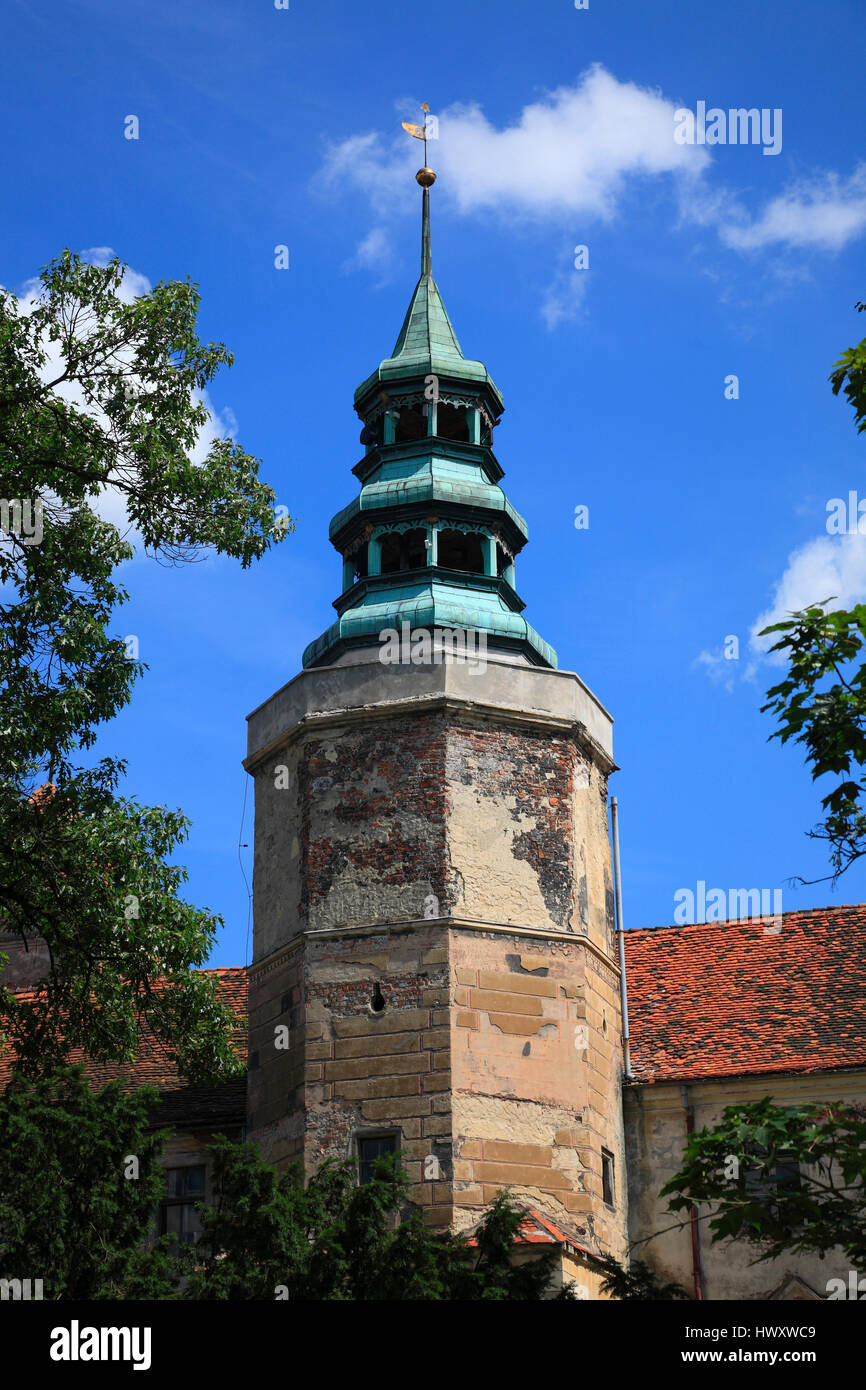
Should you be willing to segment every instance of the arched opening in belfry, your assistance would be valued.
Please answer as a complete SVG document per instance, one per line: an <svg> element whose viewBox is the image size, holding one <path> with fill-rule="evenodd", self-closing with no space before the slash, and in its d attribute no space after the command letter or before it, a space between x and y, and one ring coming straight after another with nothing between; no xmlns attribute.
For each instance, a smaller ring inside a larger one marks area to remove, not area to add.
<svg viewBox="0 0 866 1390"><path fill-rule="evenodd" d="M351 558L353 566L354 581L367 577L368 573L368 547L366 544L359 548Z"/></svg>
<svg viewBox="0 0 866 1390"><path fill-rule="evenodd" d="M437 409L436 431L438 436L442 438L460 442L469 442L470 436L467 408L440 402Z"/></svg>
<svg viewBox="0 0 866 1390"><path fill-rule="evenodd" d="M382 574L390 574L424 567L427 562L427 553L425 543L427 538L426 531L422 529L413 529L403 533L390 532L381 538L381 560L380 565Z"/></svg>
<svg viewBox="0 0 866 1390"><path fill-rule="evenodd" d="M400 409L396 422L395 433L395 442L400 443L409 442L427 435L427 421L419 406L405 406Z"/></svg>
<svg viewBox="0 0 866 1390"><path fill-rule="evenodd" d="M438 565L444 568L477 574L485 574L484 551L481 536L477 533L466 533L451 529L440 531L438 538Z"/></svg>
<svg viewBox="0 0 866 1390"><path fill-rule="evenodd" d="M427 548L425 543L427 539L427 532L422 529L414 529L405 533L407 569L421 568L427 564Z"/></svg>
<svg viewBox="0 0 866 1390"><path fill-rule="evenodd" d="M360 436L360 442L366 447L377 447L382 444L384 435L384 416L380 414L377 418L369 421L364 421Z"/></svg>

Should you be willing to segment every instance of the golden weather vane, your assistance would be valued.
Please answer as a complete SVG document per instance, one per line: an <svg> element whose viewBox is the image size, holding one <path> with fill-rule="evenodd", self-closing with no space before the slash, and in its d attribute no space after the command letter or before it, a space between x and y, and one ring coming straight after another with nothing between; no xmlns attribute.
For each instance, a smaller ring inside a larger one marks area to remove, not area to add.
<svg viewBox="0 0 866 1390"><path fill-rule="evenodd" d="M419 125L405 121L401 123L404 130L415 138L424 141L424 166L416 175L416 180L424 187L430 187L435 180L436 176L433 170L427 166L427 142L428 134L427 117L430 108L428 103L423 102L420 107L425 114L424 125ZM431 138L435 138L434 131Z"/></svg>

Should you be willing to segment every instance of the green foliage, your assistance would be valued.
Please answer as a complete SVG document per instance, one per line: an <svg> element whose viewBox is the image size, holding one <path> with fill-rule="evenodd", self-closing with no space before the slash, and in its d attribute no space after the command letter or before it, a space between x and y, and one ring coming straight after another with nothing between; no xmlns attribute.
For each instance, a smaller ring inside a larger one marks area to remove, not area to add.
<svg viewBox="0 0 866 1390"><path fill-rule="evenodd" d="M0 1275L7 1278L42 1279L45 1299L171 1298L181 1266L169 1252L166 1238L149 1246L155 1209L166 1188L159 1160L165 1136L147 1133L147 1112L157 1093L145 1089L125 1095L116 1081L98 1093L90 1090L81 1068L70 1067L33 1079L17 1077L0 1100ZM138 1159L138 1178L126 1177L131 1155Z"/></svg>
<svg viewBox="0 0 866 1390"><path fill-rule="evenodd" d="M670 1197L670 1210L690 1212L697 1203L709 1203L714 1211L709 1223L713 1242L728 1238L750 1242L758 1250L757 1261L800 1252L825 1253L839 1246L856 1270L866 1270L866 1114L839 1102L826 1107L807 1105L791 1109L774 1106L769 1097L757 1102L727 1107L718 1126L691 1134L680 1171L663 1187L661 1195ZM799 1180L778 1182L780 1169L782 1176Z"/></svg>
<svg viewBox="0 0 866 1390"><path fill-rule="evenodd" d="M542 1298L552 1279L552 1257L513 1265L513 1238L523 1212L502 1194L482 1218L475 1248L459 1237L431 1231L418 1207L406 1202L407 1176L393 1156L377 1159L371 1182L358 1187L352 1163L325 1162L305 1185L298 1167L279 1174L253 1148L220 1140L214 1148L215 1208L200 1211L204 1232L197 1248L199 1266L183 1296L198 1300L335 1300L340 1301L485 1299L518 1300Z"/></svg>
<svg viewBox="0 0 866 1390"><path fill-rule="evenodd" d="M866 666L861 659L866 637L866 604L847 611L826 612L818 605L793 615L790 620L769 626L764 632L782 634L771 649L786 654L789 674L767 692L768 701L761 709L775 714L780 726L771 737L803 743L813 780L827 774L837 774L840 780L820 802L826 814L822 823L809 834L829 842L834 880L866 852L866 814L862 805L866 786Z"/></svg>
<svg viewBox="0 0 866 1390"><path fill-rule="evenodd" d="M627 1269L612 1256L608 1255L595 1261L604 1274L602 1289L613 1298L622 1301L690 1301L690 1296L679 1284L661 1282L645 1262L634 1258Z"/></svg>
<svg viewBox="0 0 866 1390"><path fill-rule="evenodd" d="M861 660L866 632L866 605L857 605L851 610L826 611L830 597L791 615L788 620L768 626L760 635L781 634L770 650L781 653L788 662L788 676L769 690L762 711L774 714L780 726L770 737L803 743L813 779L836 773L840 780L821 801L824 818L809 834L828 843L834 883L866 850L866 813L863 800L866 783L866 667ZM845 352L830 376L834 395L843 390L854 409L859 433L866 431L866 340ZM857 303L858 312L866 309L866 304Z"/></svg>
<svg viewBox="0 0 866 1390"><path fill-rule="evenodd" d="M221 919L180 899L185 871L171 862L189 827L181 812L147 807L116 795L126 765L117 758L87 759L101 725L128 703L134 681L146 669L111 631L116 611L128 596L114 573L134 552L128 541L96 511L107 495L122 504L148 551L174 564L209 546L248 565L292 526L276 517L273 491L258 479L258 462L232 440L216 440L199 466L190 457L208 413L201 392L232 356L222 344L201 344L196 336L197 288L189 282L164 282L128 303L122 263L95 266L66 251L42 272L40 293L30 314L7 292L0 292L0 495L42 508L41 541L12 531L0 540L0 894L4 926L27 944L42 936L50 951L51 975L44 999L23 1002L0 990L0 1024L29 1074L54 1065L79 1047L97 1059L131 1060L142 1019L172 1049L182 1073L197 1081L231 1073L239 1065L230 1044L231 1020L212 984L190 973L207 959ZM157 978L165 976L171 988L155 989ZM48 783L54 792L33 796Z"/></svg>
<svg viewBox="0 0 866 1390"><path fill-rule="evenodd" d="M858 432L866 432L866 338L855 347L846 350L839 361L835 364L830 377L833 392L836 396L842 390L855 411ZM866 303L858 302L856 306L858 312L866 312Z"/></svg>
<svg viewBox="0 0 866 1390"><path fill-rule="evenodd" d="M67 1067L33 1078L17 1075L0 1101L0 1276L43 1280L46 1299L133 1299L347 1301L538 1300L547 1295L554 1273L554 1255L514 1259L514 1237L524 1213L505 1193L483 1214L473 1246L464 1238L432 1231L418 1207L407 1201L407 1176L393 1156L378 1159L370 1183L358 1187L352 1163L325 1162L306 1184L298 1167L279 1173L252 1147L217 1137L211 1151L215 1206L199 1205L203 1233L196 1247L173 1248L171 1236L157 1238L153 1221L166 1187L159 1161L166 1135L147 1130L157 1093L149 1088L125 1094L119 1081L92 1092L81 1067ZM138 1160L137 1177L126 1176L132 1156ZM568 1287L555 1296L572 1298Z"/></svg>

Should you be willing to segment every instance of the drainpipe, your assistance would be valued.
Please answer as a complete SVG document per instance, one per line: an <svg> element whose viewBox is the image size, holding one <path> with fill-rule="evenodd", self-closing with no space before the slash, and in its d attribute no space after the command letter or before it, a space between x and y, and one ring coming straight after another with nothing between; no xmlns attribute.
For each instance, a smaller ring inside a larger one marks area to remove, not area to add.
<svg viewBox="0 0 866 1390"><path fill-rule="evenodd" d="M627 993L623 919L617 798L613 796L611 802L615 895L615 915L618 943L622 1021L622 1037L624 1072L626 1080L633 1080L634 1076L631 1065L629 1023Z"/></svg>
<svg viewBox="0 0 866 1390"><path fill-rule="evenodd" d="M698 1210L693 1205L690 1215L693 1283L695 1299L699 1301L703 1300L701 1251L700 1246ZM694 1132L694 1109L689 1102L688 1088L684 1083L681 1087L681 1096L686 1119L686 1131L689 1136Z"/></svg>

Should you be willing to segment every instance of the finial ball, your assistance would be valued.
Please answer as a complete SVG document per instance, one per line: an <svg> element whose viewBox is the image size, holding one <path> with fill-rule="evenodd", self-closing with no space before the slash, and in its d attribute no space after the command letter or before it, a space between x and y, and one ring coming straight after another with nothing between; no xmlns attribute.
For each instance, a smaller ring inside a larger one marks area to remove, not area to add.
<svg viewBox="0 0 866 1390"><path fill-rule="evenodd" d="M416 173L416 180L422 187L427 188L431 187L437 177L434 171L430 167L425 166Z"/></svg>

